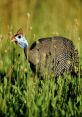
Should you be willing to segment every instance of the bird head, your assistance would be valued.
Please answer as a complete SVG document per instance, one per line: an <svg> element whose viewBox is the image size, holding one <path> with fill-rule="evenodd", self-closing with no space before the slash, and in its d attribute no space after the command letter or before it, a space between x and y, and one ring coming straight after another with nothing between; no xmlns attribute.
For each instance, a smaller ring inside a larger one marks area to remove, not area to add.
<svg viewBox="0 0 82 117"><path fill-rule="evenodd" d="M24 35L23 34L22 28L21 30L20 28L14 36L13 34L12 41L13 42L14 42L20 46L22 48L27 48L28 44L28 43Z"/></svg>

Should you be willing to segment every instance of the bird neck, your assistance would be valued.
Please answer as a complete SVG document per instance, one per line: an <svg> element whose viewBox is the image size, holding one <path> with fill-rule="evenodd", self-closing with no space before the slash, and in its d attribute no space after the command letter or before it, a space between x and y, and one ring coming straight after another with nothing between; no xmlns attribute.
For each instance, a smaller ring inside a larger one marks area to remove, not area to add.
<svg viewBox="0 0 82 117"><path fill-rule="evenodd" d="M24 53L27 60L28 54L28 47L25 47L24 49Z"/></svg>

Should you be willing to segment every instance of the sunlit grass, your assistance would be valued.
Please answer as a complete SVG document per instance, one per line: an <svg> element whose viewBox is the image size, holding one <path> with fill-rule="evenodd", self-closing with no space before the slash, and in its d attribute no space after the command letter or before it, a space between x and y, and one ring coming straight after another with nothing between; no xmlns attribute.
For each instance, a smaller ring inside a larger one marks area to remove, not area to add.
<svg viewBox="0 0 82 117"><path fill-rule="evenodd" d="M6 31L7 25L2 26L3 23L2 23L0 19L0 117L22 117L20 116L27 117L77 117L81 117L82 115L82 79L81 81L82 73L82 47L81 45L82 41L81 36L82 38L81 30L82 32L81 26L82 28L81 19L82 16L80 12L81 8L81 6L80 1L70 1L70 4L68 1L64 0L53 1L53 2L48 0L46 1L42 0L41 2L39 1L34 0L28 4L26 4L22 8L21 3L24 3L24 1L20 2L17 7L15 2L14 1L12 10L14 8L13 13L12 13L14 18L11 19L13 19L12 23L8 26L8 32L4 33L5 29ZM44 75L44 79L40 80L37 76L33 74L30 68L29 64L26 60L24 56L23 50L16 45L11 42L10 39L12 35L13 34L14 34L17 29L23 27L24 31L24 33L28 40L30 46L33 41L37 40L42 37L54 36L58 35L60 36L64 36L70 39L74 42L75 48L78 49L79 55L79 62L80 60L79 69L81 65L81 71L79 71L79 75L77 78L73 78L69 75L65 75L65 77L60 77L57 79L47 76ZM20 9L20 11L26 13L19 16L18 11L14 6L15 6ZM24 8L28 7L28 12ZM81 73L81 78L80 76Z"/></svg>
<svg viewBox="0 0 82 117"><path fill-rule="evenodd" d="M58 116L56 117L63 116L68 116L66 117L73 116L80 116L82 113L82 104L81 106L82 100L82 96L81 92L82 88L81 86L81 82L79 82L79 78L72 78L69 76L65 75L65 77L64 78L60 77L57 79L52 78L48 79L40 80L36 77L35 78L31 77L31 75L27 73L27 77L24 72L20 72L20 66L18 66L17 71L12 74L15 74L15 81L14 79L11 83L11 79L9 79L6 77L4 77L4 79L3 83L0 83L0 115L3 116L11 116L9 117L22 116L34 117L43 116Z"/></svg>

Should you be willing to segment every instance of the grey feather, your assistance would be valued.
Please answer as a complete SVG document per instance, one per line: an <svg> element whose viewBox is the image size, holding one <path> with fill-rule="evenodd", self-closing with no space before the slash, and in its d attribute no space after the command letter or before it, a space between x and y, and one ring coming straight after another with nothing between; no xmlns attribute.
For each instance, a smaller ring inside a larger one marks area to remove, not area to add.
<svg viewBox="0 0 82 117"><path fill-rule="evenodd" d="M30 63L31 69L35 72L37 68L37 72L42 75L46 73L50 74L54 74L55 76L64 75L65 71L67 73L73 74L71 73L76 74L78 74L78 70L75 70L79 68L79 61L78 52L79 51L75 50L75 47L72 41L66 38L62 37L57 36L59 37L54 37L44 38L40 39L32 44L29 49L28 56L29 61Z"/></svg>

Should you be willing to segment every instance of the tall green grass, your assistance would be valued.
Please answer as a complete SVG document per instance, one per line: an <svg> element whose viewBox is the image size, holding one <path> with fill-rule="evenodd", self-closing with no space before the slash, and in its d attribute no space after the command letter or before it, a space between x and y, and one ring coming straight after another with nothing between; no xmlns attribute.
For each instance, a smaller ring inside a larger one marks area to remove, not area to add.
<svg viewBox="0 0 82 117"><path fill-rule="evenodd" d="M0 81L0 116L3 117L19 117L17 116L24 117L67 117L81 117L82 115L82 81L80 77L74 77L74 78L69 75L66 75L65 73L65 77L61 77L57 78L52 77L44 76L43 80L40 80L37 76L37 75L34 76L31 70L28 62L25 62L25 58L21 58L21 56L17 50L16 52L16 45L13 45L12 49L11 49L7 52L11 54L7 56L9 57L10 55L10 64L9 64L7 65L7 60L3 62L5 62L6 66L4 64L5 68L5 71L3 67L1 74L0 72L0 76L1 78ZM6 68L5 67L9 65L11 67ZM12 45L11 41L10 44L8 45ZM6 56L5 54L3 58Z"/></svg>
<svg viewBox="0 0 82 117"><path fill-rule="evenodd" d="M82 47L81 45L82 41L81 37L82 37L81 29L82 25L81 22L82 18L81 11L81 6L82 2L79 0L73 0L69 2L68 0L52 0L54 1L46 0L39 1L34 0L28 1L23 0L25 1L20 1L20 4L18 1L13 2L12 7L12 11L10 14L10 8L8 14L12 16L11 20L9 15L7 18L5 16L7 15L6 11L4 16L2 12L1 13L0 17L1 15L2 21L0 18L0 117L81 117L82 115L82 80L80 76L76 78L77 77L74 78L69 75L65 75L65 77L60 77L56 79L52 77L44 76L44 80L39 80L38 76L33 74L30 68L28 61L26 62L24 55L23 50L16 45L11 42L10 39L11 36L18 28L23 27L24 31L29 43L29 45L34 41L42 37L54 36L58 35L67 37L71 39L74 43L79 52L80 65L82 65ZM4 35L5 28L7 31ZM7 7L3 7L2 11ZM5 24L7 19L7 22L10 24ZM6 19L4 23L3 19ZM81 69L81 75L82 73L82 67ZM20 13L21 15L18 14Z"/></svg>
<svg viewBox="0 0 82 117"><path fill-rule="evenodd" d="M3 83L1 81L0 84L0 116L2 117L6 116L7 117L16 117L20 116L27 117L39 117L37 116L44 117L60 117L58 116L65 117L81 117L82 115L82 89L81 82L82 82L80 78L73 78L70 76L65 75L65 77L64 78L60 77L57 79L52 78L48 79L40 80L36 77L31 77L31 73L30 75L28 72L26 76L25 73L20 72L20 68L19 66L16 72L12 74L16 74L15 78L11 83L11 79L8 79L5 75Z"/></svg>

